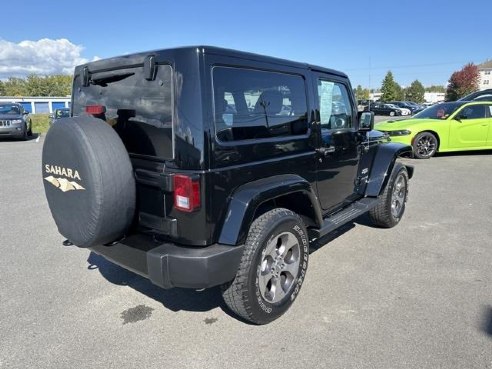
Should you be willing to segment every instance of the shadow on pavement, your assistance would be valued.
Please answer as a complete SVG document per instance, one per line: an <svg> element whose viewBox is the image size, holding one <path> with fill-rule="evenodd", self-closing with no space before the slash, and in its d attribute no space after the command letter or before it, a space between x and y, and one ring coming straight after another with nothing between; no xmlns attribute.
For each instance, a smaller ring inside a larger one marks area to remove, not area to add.
<svg viewBox="0 0 492 369"><path fill-rule="evenodd" d="M467 156L488 155L492 154L492 150L473 150L471 151L465 151L453 152L437 153L435 157L436 158L443 157L462 156L460 157Z"/></svg>
<svg viewBox="0 0 492 369"><path fill-rule="evenodd" d="M26 141L25 141L22 139L18 138L4 137L0 137L0 142L5 142L9 141L16 142L22 142L32 141L37 139L42 135L39 133L34 133L29 137L28 137Z"/></svg>
<svg viewBox="0 0 492 369"><path fill-rule="evenodd" d="M212 288L198 291L190 289L175 288L167 290L154 285L147 279L125 269L108 261L103 257L91 252L87 260L89 270L98 270L105 279L112 283L117 285L128 286L150 298L161 303L167 308L173 311L179 311L181 310L203 312L211 310L217 307L221 307L224 311L226 309L223 302L219 287Z"/></svg>
<svg viewBox="0 0 492 369"><path fill-rule="evenodd" d="M228 309L223 300L219 286L202 290L198 290L179 288L175 288L167 290L154 285L147 279L110 262L103 257L93 252L91 252L87 260L89 270L98 270L105 279L114 284L124 286L128 286L150 298L160 303L165 307L173 311L178 311L182 310L186 311L205 312L220 307L225 313L234 318L247 324L251 324L236 315ZM369 220L365 221L363 216L355 220L356 223L350 222L331 233L311 243L310 248L310 254L314 253L322 247L334 240L353 228L358 224L365 226L371 226Z"/></svg>
<svg viewBox="0 0 492 369"><path fill-rule="evenodd" d="M491 337L492 337L492 306L489 306L484 309L484 311L483 324L482 329L485 333Z"/></svg>

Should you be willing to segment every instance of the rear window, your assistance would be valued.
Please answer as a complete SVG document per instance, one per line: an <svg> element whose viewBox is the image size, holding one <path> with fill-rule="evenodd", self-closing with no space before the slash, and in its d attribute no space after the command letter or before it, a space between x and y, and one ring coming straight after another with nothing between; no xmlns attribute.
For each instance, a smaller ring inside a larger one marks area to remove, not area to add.
<svg viewBox="0 0 492 369"><path fill-rule="evenodd" d="M216 136L221 141L237 141L306 134L308 129L305 83L303 76L280 73L228 67L214 67L213 72L214 102Z"/></svg>
<svg viewBox="0 0 492 369"><path fill-rule="evenodd" d="M172 68L168 65L158 65L155 79L150 81L146 80L141 67L117 70L91 74L89 86L85 87L82 84L82 76L76 75L74 82L73 99L73 116L85 114L87 107L96 106L104 106L105 113L96 116L103 119L115 129L125 145L128 152L132 154L150 156L166 159L173 159L173 119Z"/></svg>

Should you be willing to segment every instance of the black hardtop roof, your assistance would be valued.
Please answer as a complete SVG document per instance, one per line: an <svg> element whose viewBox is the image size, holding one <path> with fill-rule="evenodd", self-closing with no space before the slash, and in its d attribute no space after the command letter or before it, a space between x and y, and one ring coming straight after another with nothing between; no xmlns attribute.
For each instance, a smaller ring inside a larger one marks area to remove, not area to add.
<svg viewBox="0 0 492 369"><path fill-rule="evenodd" d="M110 63L117 62L116 60L127 59L129 64L137 63L148 55L157 54L167 54L171 52L178 54L192 52L205 54L229 56L249 60L261 61L304 69L309 69L332 74L347 78L347 75L343 72L327 68L306 63L297 62L285 59L247 52L219 47L201 45L203 46L189 46L165 49L154 50L119 56L90 62L83 65L93 66L97 69L102 68Z"/></svg>

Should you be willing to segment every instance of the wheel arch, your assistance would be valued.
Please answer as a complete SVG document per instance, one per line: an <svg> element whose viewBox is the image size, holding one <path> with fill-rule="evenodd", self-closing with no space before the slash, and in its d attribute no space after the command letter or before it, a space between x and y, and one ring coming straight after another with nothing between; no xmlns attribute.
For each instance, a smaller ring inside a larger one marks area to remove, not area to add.
<svg viewBox="0 0 492 369"><path fill-rule="evenodd" d="M382 193L388 182L397 158L408 155L413 153L412 147L409 145L391 142L389 143L379 145L374 157L373 163L365 193L365 196L370 197L377 197ZM413 166L405 165L410 179L413 175Z"/></svg>
<svg viewBox="0 0 492 369"><path fill-rule="evenodd" d="M229 202L225 221L223 223L219 238L219 244L236 245L241 244L245 242L249 228L252 223L257 217L270 210L277 207L286 208L300 215L304 222L316 227L320 227L323 221L322 214L318 198L310 183L300 176L292 174L287 174L265 178L240 186L232 195Z"/></svg>
<svg viewBox="0 0 492 369"><path fill-rule="evenodd" d="M437 145L436 152L439 152L439 149L441 145L441 139L438 133L435 131L431 129L424 129L426 130L419 131L413 138L411 142L412 146L413 147L415 139L420 133L430 133L434 135L436 137L437 141Z"/></svg>

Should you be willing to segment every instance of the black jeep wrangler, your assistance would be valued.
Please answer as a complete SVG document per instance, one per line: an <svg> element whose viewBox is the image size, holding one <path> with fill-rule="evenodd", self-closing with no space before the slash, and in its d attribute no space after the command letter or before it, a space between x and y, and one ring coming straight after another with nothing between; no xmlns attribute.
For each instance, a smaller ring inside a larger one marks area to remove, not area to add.
<svg viewBox="0 0 492 369"><path fill-rule="evenodd" d="M42 169L47 200L60 233L68 240L64 242L87 248L165 288L182 287L198 289L221 285L226 304L241 317L258 325L271 322L285 312L297 296L306 274L310 243L366 212L378 227L391 227L397 224L404 213L409 181L414 169L396 161L399 156L411 154L411 147L390 142L373 130L373 112L359 112L347 75L335 70L232 50L201 46L154 51L92 62L75 68L70 117L51 127L46 137L43 150Z"/></svg>

